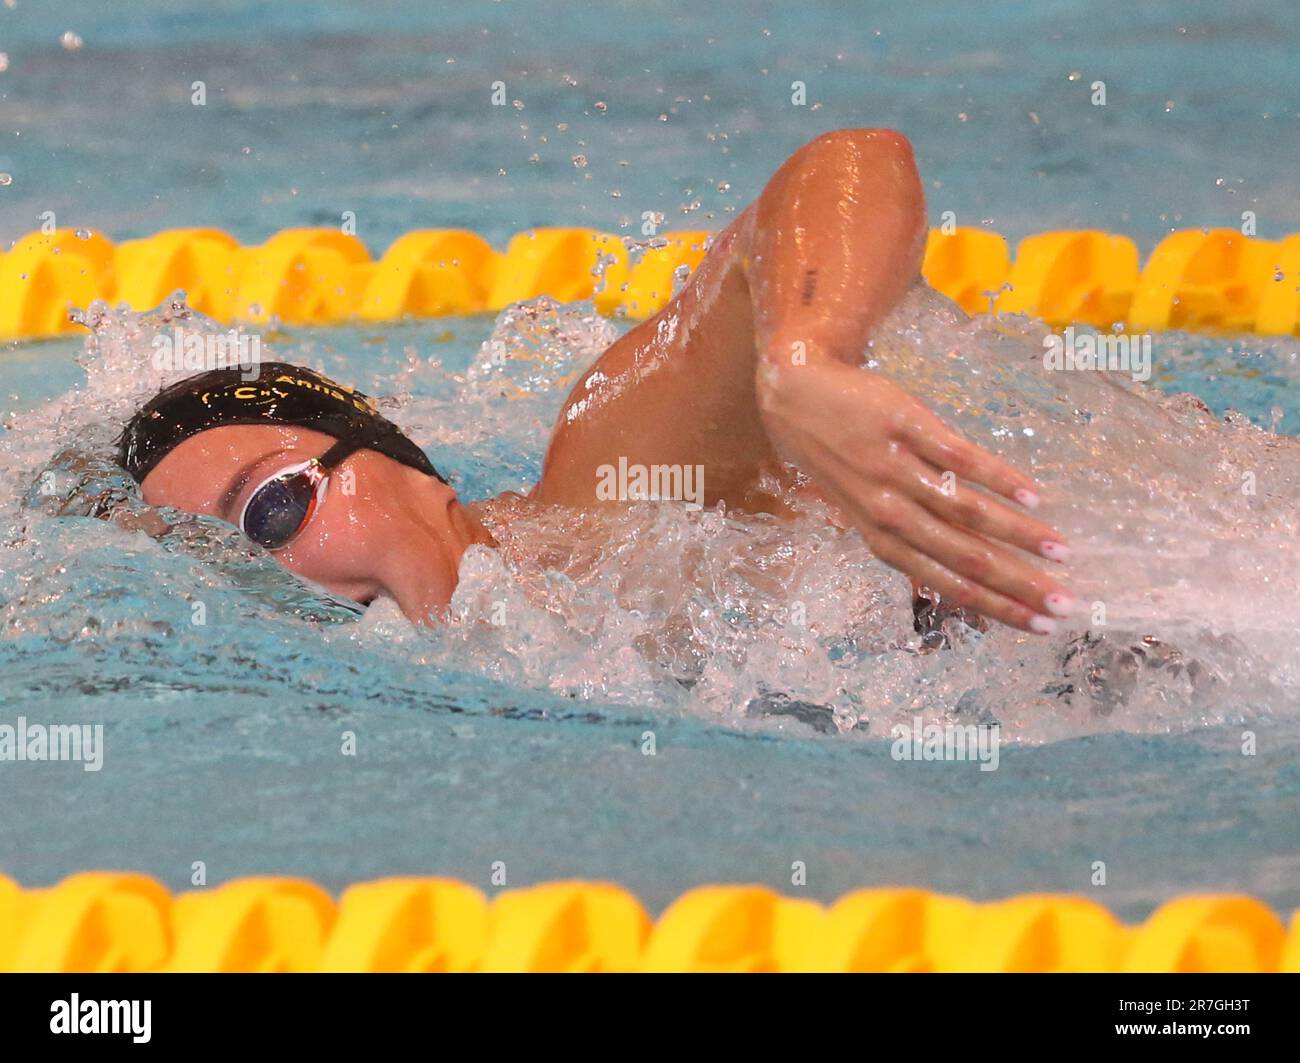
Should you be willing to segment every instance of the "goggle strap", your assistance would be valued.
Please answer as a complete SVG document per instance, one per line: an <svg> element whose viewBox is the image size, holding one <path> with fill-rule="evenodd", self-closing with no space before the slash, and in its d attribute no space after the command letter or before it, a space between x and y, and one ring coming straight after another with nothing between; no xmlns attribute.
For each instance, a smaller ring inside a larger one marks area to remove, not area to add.
<svg viewBox="0 0 1300 1063"><path fill-rule="evenodd" d="M369 446L377 437L377 433L372 428L339 440L328 449L317 461L318 466L324 470L329 471L357 451Z"/></svg>

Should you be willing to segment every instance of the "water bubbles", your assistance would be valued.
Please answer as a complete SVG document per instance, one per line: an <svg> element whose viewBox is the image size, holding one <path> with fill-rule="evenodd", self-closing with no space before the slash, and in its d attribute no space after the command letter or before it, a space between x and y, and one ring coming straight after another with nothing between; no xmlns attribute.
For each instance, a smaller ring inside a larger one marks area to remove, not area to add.
<svg viewBox="0 0 1300 1063"><path fill-rule="evenodd" d="M606 290L607 282L607 274L610 267L618 262L618 256L610 252L601 252L597 254L597 259L590 272L596 279L593 289L593 294L598 295Z"/></svg>
<svg viewBox="0 0 1300 1063"><path fill-rule="evenodd" d="M7 71L9 67L9 58L8 54L4 52L0 52L0 73Z"/></svg>
<svg viewBox="0 0 1300 1063"><path fill-rule="evenodd" d="M596 101L593 106L595 110L601 113L607 112L608 108L607 104L603 101Z"/></svg>
<svg viewBox="0 0 1300 1063"><path fill-rule="evenodd" d="M0 187L5 187L11 185L13 180L12 175L6 172L0 172Z"/></svg>
<svg viewBox="0 0 1300 1063"><path fill-rule="evenodd" d="M576 169L584 169L588 164L587 157L583 154L579 153L573 155L571 158L572 163Z"/></svg>
<svg viewBox="0 0 1300 1063"><path fill-rule="evenodd" d="M78 228L74 230L74 236L80 240L88 240L92 238L94 234L91 230L84 228Z"/></svg>
<svg viewBox="0 0 1300 1063"><path fill-rule="evenodd" d="M62 35L60 41L62 47L68 51L79 51L83 46L84 42L80 35L71 30L67 30Z"/></svg>

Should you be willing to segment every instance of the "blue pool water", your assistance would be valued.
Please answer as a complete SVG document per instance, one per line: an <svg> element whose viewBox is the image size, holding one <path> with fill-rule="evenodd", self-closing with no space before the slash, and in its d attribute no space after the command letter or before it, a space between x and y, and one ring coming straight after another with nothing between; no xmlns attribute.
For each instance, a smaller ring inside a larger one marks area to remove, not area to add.
<svg viewBox="0 0 1300 1063"><path fill-rule="evenodd" d="M52 517L27 492L65 444L103 453L125 369L78 339L13 345L1 353L0 721L103 723L105 767L0 763L0 871L33 885L91 866L141 868L180 889L203 860L210 881L259 872L308 875L333 888L386 873L449 873L488 888L491 864L505 861L509 886L565 876L619 880L657 908L699 881L750 880L828 900L859 885L909 882L986 898L1039 889L1088 893L1131 919L1188 889L1245 890L1287 911L1300 904L1300 728L1284 665L1262 653L1273 688L1255 690L1245 669L1206 698L1140 682L1132 711L1104 711L1041 692L1054 664L1009 641L919 660L884 645L907 628L887 576L858 659L835 688L867 727L823 734L824 715L753 717L751 696L764 685L815 704L830 673L796 668L788 646L731 620L705 626L696 608L725 612L738 583L705 584L672 615L697 623L689 682L639 653L634 606L608 599L619 625L583 626L609 581L580 585L560 619L536 609L512 640L474 629L420 635L381 609L363 619L227 543L161 544L97 520ZM1253 209L1264 237L1300 230L1294 175L1299 33L1285 4L932 4L901 11L890 5L602 5L600 18L569 4L540 17L520 5L142 3L120 12L93 3L22 4L0 11L0 173L0 234L7 242L37 226L41 212L122 239L174 225L215 224L250 242L286 225L333 224L349 209L374 250L409 228L464 224L499 242L528 225L573 223L620 231L622 218L662 210L670 227L720 228L787 152L819 131L843 125L893 124L914 138L934 217L945 209L1014 238L1044 228L1088 225L1133 234L1146 248L1179 224L1234 225ZM471 370L483 340L526 333L487 317L356 329L284 329L274 347L384 396L467 498L519 487L535 475L570 357L612 333L563 311L567 342L545 345L540 386L510 403ZM1297 435L1295 340L1158 336L1156 383ZM1008 732L998 769L894 761L880 721L964 710L963 689ZM656 560L707 542L742 558L764 530L663 525ZM848 545L821 541L804 577L814 587L838 564L876 579ZM790 107L789 83L798 77L819 109ZM497 78L524 109L487 106ZM1107 108L1090 106L1087 85L1107 80ZM500 589L486 559L469 583ZM207 81L208 106L189 104L194 79ZM794 862L807 864L807 886L790 885ZM65 29L81 35L80 50L59 46ZM340 756L345 733L355 734L357 756ZM1250 642L1237 618L1218 627Z"/></svg>

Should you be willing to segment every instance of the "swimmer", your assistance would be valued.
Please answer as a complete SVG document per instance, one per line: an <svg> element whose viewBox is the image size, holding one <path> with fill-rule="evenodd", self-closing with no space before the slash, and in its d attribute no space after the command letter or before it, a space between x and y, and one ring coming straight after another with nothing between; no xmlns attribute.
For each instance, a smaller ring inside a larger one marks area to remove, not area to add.
<svg viewBox="0 0 1300 1063"><path fill-rule="evenodd" d="M908 141L893 130L866 129L829 132L800 148L779 168L758 198L720 234L681 292L662 311L620 337L577 381L552 432L541 478L528 495L529 504L594 508L627 499L627 491L608 491L609 469L702 469L702 505L724 503L729 511L787 513L786 489L812 490L861 535L876 556L949 604L1031 633L1050 634L1075 603L1068 589L1034 561L1062 562L1069 552L1059 532L1030 515L1040 497L1033 479L952 431L914 397L861 365L875 326L920 278L927 227L923 192ZM269 550L286 568L360 603L391 597L410 620L427 624L443 614L455 590L460 559L471 544L494 545L478 503L462 501L420 450L362 396L305 368L271 363L251 382L237 369L210 371L166 388L135 415L121 435L119 461L140 482L145 502L224 519Z"/></svg>

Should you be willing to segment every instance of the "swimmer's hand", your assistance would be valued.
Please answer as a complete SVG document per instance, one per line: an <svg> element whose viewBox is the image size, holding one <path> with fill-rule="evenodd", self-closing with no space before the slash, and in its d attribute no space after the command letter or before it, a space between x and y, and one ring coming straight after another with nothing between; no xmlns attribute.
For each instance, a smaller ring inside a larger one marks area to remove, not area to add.
<svg viewBox="0 0 1300 1063"><path fill-rule="evenodd" d="M1013 548L1060 562L1069 554L1058 531L992 496L999 495L1032 510L1039 502L1033 481L1000 459L958 435L909 394L878 375L841 362L821 359L794 366L763 358L756 387L764 425L776 450L807 473L861 534L877 557L956 605L1023 630L1049 635L1056 626L1050 615L1067 615L1076 602L1058 581L1037 569Z"/></svg>

